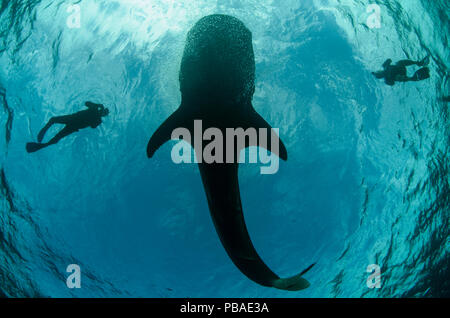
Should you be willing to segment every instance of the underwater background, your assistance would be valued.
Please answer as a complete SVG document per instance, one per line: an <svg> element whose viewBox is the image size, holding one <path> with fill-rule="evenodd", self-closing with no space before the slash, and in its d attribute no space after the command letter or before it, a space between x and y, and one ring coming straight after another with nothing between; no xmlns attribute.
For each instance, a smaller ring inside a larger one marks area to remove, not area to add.
<svg viewBox="0 0 450 318"><path fill-rule="evenodd" d="M449 2L421 0L302 0L81 0L77 1L1 0L0 15L0 296L19 297L450 297L449 216L449 48ZM150 161L145 153L149 136L180 104L178 73L187 32L203 16L215 13L229 14L241 19L252 32L256 59L256 90L253 106L274 127L278 128L290 156L275 175L261 175L257 164L241 164L239 174L244 215L255 246L267 265L282 277L293 275L316 261L316 266L305 275L312 285L301 292L288 292L259 286L245 277L227 256L213 227L197 165L174 165L170 155L174 141L163 146ZM25 143L36 139L39 130L50 117L80 111L87 100L105 104L112 112L97 129L85 129L38 153L26 154ZM387 58L419 60L430 54L431 79L419 82L398 83L391 88L372 76ZM81 266L81 289L69 289L66 284L68 264ZM381 267L381 288L369 289L366 283L370 263ZM381 9L378 27L373 23L373 3ZM80 26L73 19L79 8Z"/></svg>

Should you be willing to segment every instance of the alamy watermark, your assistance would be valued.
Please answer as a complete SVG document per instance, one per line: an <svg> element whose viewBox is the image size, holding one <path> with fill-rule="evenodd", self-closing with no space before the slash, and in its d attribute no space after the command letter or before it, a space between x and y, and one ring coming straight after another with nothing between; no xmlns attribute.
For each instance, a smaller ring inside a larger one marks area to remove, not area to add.
<svg viewBox="0 0 450 318"><path fill-rule="evenodd" d="M370 4L372 5L367 6L366 11L369 15L366 22L367 26L371 29L377 29L381 28L381 9L379 5L375 4Z"/></svg>
<svg viewBox="0 0 450 318"><path fill-rule="evenodd" d="M239 153L247 145L255 146L258 145L258 151L249 151L248 163L258 163L258 156L260 163L267 165L260 168L261 174L276 174L279 168L279 140L278 135L279 129L255 128L249 128L245 130L242 128L226 128L225 133L225 137L219 128L209 128L203 131L201 120L194 120L194 135L192 139L191 132L186 128L178 128L173 131L171 137L172 140L181 139L183 142L176 143L172 149L171 155L173 162L177 164L186 163L234 163L239 156L238 163L247 163L247 157L244 152ZM269 133L271 138L270 144L271 152L267 151ZM192 160L192 149L191 145L193 145L195 152L194 160ZM203 141L209 142L203 147Z"/></svg>
<svg viewBox="0 0 450 318"><path fill-rule="evenodd" d="M377 29L381 28L381 7L376 4L371 4L366 7L366 13L369 14L366 21L366 25L371 29ZM73 29L77 29L81 28L81 8L79 4L72 4L67 6L66 12L70 14L69 15L66 21L68 28ZM141 10L133 9L130 15L139 20L145 20L149 18L143 14ZM143 0L133 0L139 3Z"/></svg>
<svg viewBox="0 0 450 318"><path fill-rule="evenodd" d="M77 29L81 28L81 9L79 4L74 4L72 5L68 5L66 11L69 15L66 21L66 24L68 28L73 29Z"/></svg>
<svg viewBox="0 0 450 318"><path fill-rule="evenodd" d="M370 264L372 265L368 265L366 272L371 274L367 279L366 283L368 288L372 289L377 288L377 289L381 288L381 269L379 265L375 264Z"/></svg>
<svg viewBox="0 0 450 318"><path fill-rule="evenodd" d="M81 288L81 269L79 265L75 264L71 264L67 266L66 271L66 272L71 274L66 278L66 286L70 289L72 289L77 288L77 289Z"/></svg>

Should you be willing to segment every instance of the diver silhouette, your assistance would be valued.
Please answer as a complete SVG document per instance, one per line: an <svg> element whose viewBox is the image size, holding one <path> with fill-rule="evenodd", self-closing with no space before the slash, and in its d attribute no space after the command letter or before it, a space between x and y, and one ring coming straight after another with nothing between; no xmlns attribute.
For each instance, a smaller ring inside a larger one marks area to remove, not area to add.
<svg viewBox="0 0 450 318"><path fill-rule="evenodd" d="M89 108L86 110L80 111L76 113L68 115L52 117L48 122L41 130L38 135L38 143L33 142L27 143L26 148L27 152L30 153L34 152L51 145L55 144L63 138L77 131L88 127L95 128L99 126L102 122L101 117L107 116L110 111L101 104L96 104L88 101L84 104ZM54 136L51 140L46 143L41 143L47 130L54 124L63 124L66 126Z"/></svg>
<svg viewBox="0 0 450 318"><path fill-rule="evenodd" d="M391 59L387 59L383 64L383 71L373 72L372 73L376 78L380 79L384 78L387 85L393 86L397 82L420 81L429 78L430 76L428 67L422 67L429 64L429 55L420 61L402 60L393 65ZM421 67L412 77L407 77L407 71L406 66L416 65Z"/></svg>

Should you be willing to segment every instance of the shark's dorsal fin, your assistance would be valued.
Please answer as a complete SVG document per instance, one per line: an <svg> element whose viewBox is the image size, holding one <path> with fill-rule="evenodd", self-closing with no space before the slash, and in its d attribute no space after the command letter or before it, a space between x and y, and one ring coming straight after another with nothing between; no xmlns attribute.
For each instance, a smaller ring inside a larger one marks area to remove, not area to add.
<svg viewBox="0 0 450 318"><path fill-rule="evenodd" d="M147 146L147 155L149 158L153 157L154 153L164 144L171 139L172 132L177 128L185 127L185 119L183 115L180 106L171 116L166 119L163 123L155 132L150 139Z"/></svg>
<svg viewBox="0 0 450 318"><path fill-rule="evenodd" d="M265 128L267 132L267 140L263 141L259 139L259 133L258 136L258 140L257 144L246 144L246 147L256 146L264 148L280 157L281 159L286 161L288 157L287 149L284 144L279 137L270 124L255 111L253 107L250 107L247 112L246 117L245 123L246 129L251 128L259 129L261 128ZM278 141L278 146L273 149L272 144L272 139Z"/></svg>

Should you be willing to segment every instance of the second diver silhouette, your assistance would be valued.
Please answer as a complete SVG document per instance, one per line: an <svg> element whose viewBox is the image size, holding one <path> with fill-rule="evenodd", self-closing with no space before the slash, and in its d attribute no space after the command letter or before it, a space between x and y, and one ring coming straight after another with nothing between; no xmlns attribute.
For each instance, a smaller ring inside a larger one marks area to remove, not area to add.
<svg viewBox="0 0 450 318"><path fill-rule="evenodd" d="M419 81L430 78L429 67L423 67L429 64L429 55L422 60L420 61L402 60L393 65L391 59L387 59L383 64L383 70L371 73L377 78L380 79L384 78L386 84L392 86L397 82ZM421 67L412 77L407 77L407 71L406 66L416 65Z"/></svg>
<svg viewBox="0 0 450 318"><path fill-rule="evenodd" d="M84 104L89 108L86 110L80 111L76 113L68 115L52 117L48 122L41 130L38 135L38 143L33 142L27 143L26 148L27 152L30 153L35 152L50 145L56 144L61 139L81 129L89 127L94 128L98 127L102 122L101 117L107 116L110 111L101 104L96 104L88 101ZM41 143L47 130L54 124L63 124L66 126L54 136L51 140L46 143Z"/></svg>
<svg viewBox="0 0 450 318"><path fill-rule="evenodd" d="M182 96L181 106L155 131L148 144L147 155L151 158L159 147L171 139L172 132L177 128L186 128L194 135L194 120L201 120L204 130L214 127L220 130L224 136L227 128L258 129L262 128L269 132L266 141L257 141L259 147L264 146L284 160L287 160L287 150L271 127L255 110L252 105L252 100L255 89L255 60L252 42L252 34L240 20L226 15L211 15L203 18L189 31L179 73L180 89ZM217 233L229 257L242 273L258 284L283 290L295 291L307 288L310 284L303 276L314 264L310 266L298 274L288 278L280 278L261 259L251 241L244 219L238 181L238 166L239 150L235 145L233 163L199 163L199 168L210 211ZM277 138L280 146L279 151L271 146L271 138ZM224 152L231 151L225 147ZM250 146L248 142L244 148ZM203 156L200 152L196 156ZM201 151L205 148L203 143Z"/></svg>

